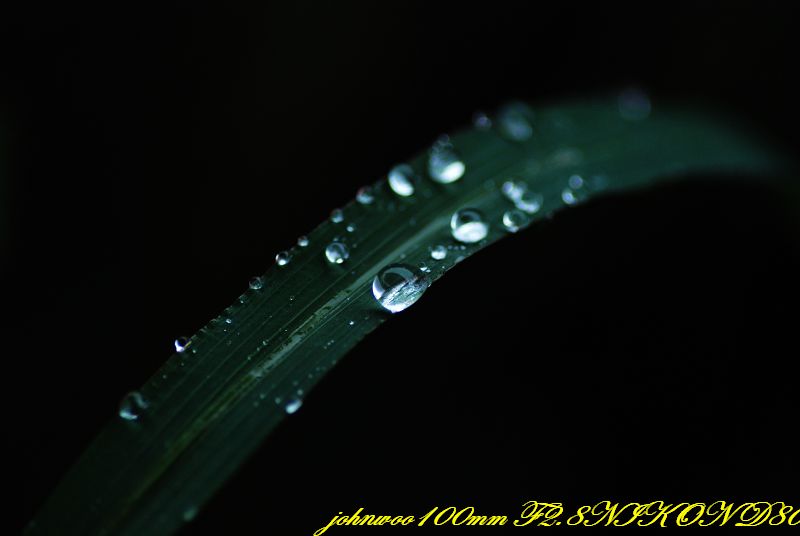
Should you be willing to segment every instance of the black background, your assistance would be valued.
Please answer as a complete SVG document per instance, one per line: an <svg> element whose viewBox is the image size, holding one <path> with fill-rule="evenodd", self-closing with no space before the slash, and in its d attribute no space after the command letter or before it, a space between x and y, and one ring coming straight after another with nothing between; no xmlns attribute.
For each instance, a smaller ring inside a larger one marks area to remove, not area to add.
<svg viewBox="0 0 800 536"><path fill-rule="evenodd" d="M102 6L29 7L4 14L0 114L0 232L4 326L4 356L9 473L19 474L21 505L10 520L15 531L23 526L64 471L115 410L121 394L137 387L168 357L174 337L193 332L224 308L284 248L394 164L423 149L441 132L466 124L475 109L491 109L513 97L540 105L635 84L649 90L654 102L683 102L724 111L780 149L794 154L798 119L794 20L783 2L597 5L570 3L389 4L283 3L246 8L163 5L155 9L117 2ZM436 284L410 312L396 316L346 357L184 532L309 534L339 511L422 514L434 505L473 505L482 512L513 516L529 498L575 504L600 500L797 500L796 338L800 256L796 215L781 194L757 185L690 177L683 184L591 202L479 253Z"/></svg>

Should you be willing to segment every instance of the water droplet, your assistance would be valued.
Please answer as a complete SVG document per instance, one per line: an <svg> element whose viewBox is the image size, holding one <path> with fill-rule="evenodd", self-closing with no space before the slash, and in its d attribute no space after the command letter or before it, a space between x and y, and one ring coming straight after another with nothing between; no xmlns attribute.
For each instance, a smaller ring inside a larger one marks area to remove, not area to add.
<svg viewBox="0 0 800 536"><path fill-rule="evenodd" d="M308 246L310 242L307 236L303 235L298 238L297 242L298 246L302 247L306 247Z"/></svg>
<svg viewBox="0 0 800 536"><path fill-rule="evenodd" d="M473 124L477 129L482 130L486 130L492 127L492 123L491 119L482 111L477 111L473 116L472 120Z"/></svg>
<svg viewBox="0 0 800 536"><path fill-rule="evenodd" d="M330 263L341 264L349 258L349 252L347 247L342 242L332 242L325 248L325 256Z"/></svg>
<svg viewBox="0 0 800 536"><path fill-rule="evenodd" d="M253 277L249 282L249 288L252 290L259 290L263 288L263 280L262 278L257 276L258 277Z"/></svg>
<svg viewBox="0 0 800 536"><path fill-rule="evenodd" d="M355 231L356 229L356 225L354 224L348 224L346 228L347 232L351 233Z"/></svg>
<svg viewBox="0 0 800 536"><path fill-rule="evenodd" d="M365 205L373 203L375 198L373 191L371 186L362 186L357 192L356 197L356 201L361 204Z"/></svg>
<svg viewBox="0 0 800 536"><path fill-rule="evenodd" d="M180 337L175 339L174 344L176 352L181 353L185 351L189 344L189 339L186 337Z"/></svg>
<svg viewBox="0 0 800 536"><path fill-rule="evenodd" d="M451 183L460 179L465 173L465 164L456 150L448 138L445 137L436 141L430 151L428 162L428 170L429 174L434 181L445 184Z"/></svg>
<svg viewBox="0 0 800 536"><path fill-rule="evenodd" d="M284 266L290 262L290 254L286 251L281 251L276 255L275 259L278 266Z"/></svg>
<svg viewBox="0 0 800 536"><path fill-rule="evenodd" d="M588 198L588 193L586 190L583 178L579 175L571 175L568 180L568 187L563 189L561 197L564 203L568 205L574 205Z"/></svg>
<svg viewBox="0 0 800 536"><path fill-rule="evenodd" d="M450 222L452 235L457 241L465 243L473 243L478 242L487 236L489 229L489 225L485 220L481 212L476 209L467 208L460 210L453 214Z"/></svg>
<svg viewBox="0 0 800 536"><path fill-rule="evenodd" d="M520 181L513 180L509 180L504 182L501 188L504 195L510 200L515 203L520 199L527 189L527 185Z"/></svg>
<svg viewBox="0 0 800 536"><path fill-rule="evenodd" d="M406 164L401 164L392 168L389 172L387 178L390 188L397 194L404 197L412 196L415 192L416 186L419 182L419 178L411 167Z"/></svg>
<svg viewBox="0 0 800 536"><path fill-rule="evenodd" d="M195 506L190 506L185 509L182 516L185 522L189 522L193 520L196 516L198 512L198 508Z"/></svg>
<svg viewBox="0 0 800 536"><path fill-rule="evenodd" d="M431 270L426 263L423 262L419 264L419 266L420 270L425 273L429 273L432 271Z"/></svg>
<svg viewBox="0 0 800 536"><path fill-rule="evenodd" d="M375 277L372 284L373 295L383 307L393 313L399 312L404 310L416 302L430 285L430 280L420 271L412 266L405 264L392 264L383 268Z"/></svg>
<svg viewBox="0 0 800 536"><path fill-rule="evenodd" d="M505 137L513 141L524 141L530 138L533 134L533 129L529 119L532 114L528 106L523 103L510 103L499 110L497 116L497 120L500 133Z"/></svg>
<svg viewBox="0 0 800 536"><path fill-rule="evenodd" d="M118 415L125 420L137 420L149 406L149 404L139 391L132 391L124 396L120 403Z"/></svg>
<svg viewBox="0 0 800 536"><path fill-rule="evenodd" d="M330 215L330 221L334 223L339 223L343 221L344 217L343 212L341 209L337 208L332 211Z"/></svg>
<svg viewBox="0 0 800 536"><path fill-rule="evenodd" d="M303 403L301 398L295 397L287 402L285 406L285 410L287 414L293 414L298 411L301 407Z"/></svg>
<svg viewBox="0 0 800 536"><path fill-rule="evenodd" d="M355 323L355 321L354 320L350 320L348 323L349 326L353 326Z"/></svg>
<svg viewBox="0 0 800 536"><path fill-rule="evenodd" d="M527 226L530 220L529 216L521 210L517 209L513 209L505 212L503 216L503 224L508 231L513 232L517 232L518 230Z"/></svg>
<svg viewBox="0 0 800 536"><path fill-rule="evenodd" d="M447 249L442 245L436 245L430 248L430 254L432 259L437 260L441 260L446 258L447 254Z"/></svg>
<svg viewBox="0 0 800 536"><path fill-rule="evenodd" d="M536 192L526 190L515 202L515 206L519 209L529 214L533 214L539 211L543 204L543 196Z"/></svg>
<svg viewBox="0 0 800 536"><path fill-rule="evenodd" d="M618 97L618 106L619 112L622 118L629 121L638 121L646 119L650 115L651 109L651 103L647 94L641 90L636 88L630 88L620 93Z"/></svg>

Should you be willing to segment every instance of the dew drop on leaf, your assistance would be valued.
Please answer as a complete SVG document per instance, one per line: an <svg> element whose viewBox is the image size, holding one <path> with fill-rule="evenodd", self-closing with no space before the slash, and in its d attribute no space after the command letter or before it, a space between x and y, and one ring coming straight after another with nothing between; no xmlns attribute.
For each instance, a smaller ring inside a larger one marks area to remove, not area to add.
<svg viewBox="0 0 800 536"><path fill-rule="evenodd" d="M419 181L418 177L410 166L406 164L401 164L392 168L387 175L387 180L389 185L393 192L403 197L407 197L411 196L415 193L416 187Z"/></svg>
<svg viewBox="0 0 800 536"><path fill-rule="evenodd" d="M430 280L418 268L405 264L392 264L383 268L375 277L372 284L373 295L383 307L393 313L402 311L414 304L430 286Z"/></svg>
<svg viewBox="0 0 800 536"><path fill-rule="evenodd" d="M177 353L182 353L185 351L189 344L189 339L186 337L180 337L175 339L174 343L174 347Z"/></svg>
<svg viewBox="0 0 800 536"><path fill-rule="evenodd" d="M430 151L428 161L428 170L429 174L434 181L444 184L452 183L458 180L464 175L466 168L464 163L461 157L447 137L441 139L436 141Z"/></svg>
<svg viewBox="0 0 800 536"><path fill-rule="evenodd" d="M297 242L298 246L302 247L306 247L308 246L310 242L307 236L303 235L298 238Z"/></svg>
<svg viewBox="0 0 800 536"><path fill-rule="evenodd" d="M257 276L258 277L253 277L249 282L249 288L252 290L259 290L263 288L263 280L262 278Z"/></svg>
<svg viewBox="0 0 800 536"><path fill-rule="evenodd" d="M298 411L301 407L303 403L301 398L295 397L289 400L286 404L284 408L287 414L293 414Z"/></svg>
<svg viewBox="0 0 800 536"><path fill-rule="evenodd" d="M529 119L532 114L528 107L522 103L510 103L499 110L496 118L500 133L505 137L513 141L524 141L532 137L533 133L533 129Z"/></svg>
<svg viewBox="0 0 800 536"><path fill-rule="evenodd" d="M536 192L525 190L515 202L515 206L528 214L533 214L539 211L543 204L543 196Z"/></svg>
<svg viewBox="0 0 800 536"><path fill-rule="evenodd" d="M458 211L453 214L450 224L452 236L458 241L464 243L476 243L483 239L487 236L489 229L489 225L485 220L482 213L476 209L466 208Z"/></svg>
<svg viewBox="0 0 800 536"><path fill-rule="evenodd" d="M561 196L564 203L568 205L574 205L587 199L588 197L588 193L583 178L579 175L571 175L568 180L568 186L562 190Z"/></svg>
<svg viewBox="0 0 800 536"><path fill-rule="evenodd" d="M430 248L430 255L432 259L437 260L442 260L446 258L447 254L447 249L442 245L435 245Z"/></svg>
<svg viewBox="0 0 800 536"><path fill-rule="evenodd" d="M342 210L337 208L332 211L330 215L330 221L334 223L339 223L343 221L344 217Z"/></svg>
<svg viewBox="0 0 800 536"><path fill-rule="evenodd" d="M120 403L119 410L119 415L122 419L131 421L139 418L150 405L139 391L132 391L124 396Z"/></svg>
<svg viewBox="0 0 800 536"><path fill-rule="evenodd" d="M330 263L341 264L349 258L349 252L347 246L340 242L332 242L325 248L325 256Z"/></svg>
<svg viewBox="0 0 800 536"><path fill-rule="evenodd" d="M521 210L517 209L513 209L505 212L503 216L503 224L506 229L511 232L515 232L527 226L530 220L529 216Z"/></svg>
<svg viewBox="0 0 800 536"><path fill-rule="evenodd" d="M275 259L278 266L283 266L287 265L290 261L290 254L286 251L281 251L276 255Z"/></svg>
<svg viewBox="0 0 800 536"><path fill-rule="evenodd" d="M371 186L364 186L359 189L356 194L356 201L363 205L367 205L373 203L375 198Z"/></svg>

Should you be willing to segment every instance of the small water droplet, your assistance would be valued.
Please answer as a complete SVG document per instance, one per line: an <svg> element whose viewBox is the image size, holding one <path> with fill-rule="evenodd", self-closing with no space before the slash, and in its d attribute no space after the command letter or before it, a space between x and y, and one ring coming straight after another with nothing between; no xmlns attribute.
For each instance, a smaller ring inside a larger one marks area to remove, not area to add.
<svg viewBox="0 0 800 536"><path fill-rule="evenodd" d="M434 181L445 184L452 183L460 179L465 173L466 167L459 154L447 137L436 141L430 151L428 161L428 170L429 174Z"/></svg>
<svg viewBox="0 0 800 536"><path fill-rule="evenodd" d="M373 203L375 198L373 191L371 186L362 186L357 192L356 197L356 201L361 204L365 205Z"/></svg>
<svg viewBox="0 0 800 536"><path fill-rule="evenodd" d="M579 175L571 175L568 180L568 187L564 188L561 196L564 203L568 205L574 205L587 199L588 195L583 178Z"/></svg>
<svg viewBox="0 0 800 536"><path fill-rule="evenodd" d="M137 420L150 405L139 391L132 391L124 396L120 403L118 415L125 420Z"/></svg>
<svg viewBox="0 0 800 536"><path fill-rule="evenodd" d="M183 353L189 345L189 339L186 337L180 337L175 339L174 344L175 351L179 353Z"/></svg>
<svg viewBox="0 0 800 536"><path fill-rule="evenodd" d="M349 326L353 326L355 323L355 321L354 320L350 320L348 323Z"/></svg>
<svg viewBox="0 0 800 536"><path fill-rule="evenodd" d="M527 226L530 220L529 216L521 210L517 209L513 209L505 212L503 216L503 224L508 231L513 232L517 232L518 230Z"/></svg>
<svg viewBox="0 0 800 536"><path fill-rule="evenodd" d="M525 190L515 202L515 206L519 209L529 214L533 214L539 211L543 204L543 195L536 192Z"/></svg>
<svg viewBox="0 0 800 536"><path fill-rule="evenodd" d="M420 270L425 273L429 273L432 271L431 270L426 263L423 262L419 264L419 266Z"/></svg>
<svg viewBox="0 0 800 536"><path fill-rule="evenodd" d="M346 228L346 231L350 233L354 232L356 229L356 225L354 224L348 224Z"/></svg>
<svg viewBox="0 0 800 536"><path fill-rule="evenodd" d="M301 398L295 397L288 401L284 408L287 414L293 414L298 411L301 407L303 403ZM275 399L278 400L280 399Z"/></svg>
<svg viewBox="0 0 800 536"><path fill-rule="evenodd" d="M516 102L507 104L498 111L497 120L500 133L505 137L513 141L524 141L532 137L533 133L533 129L530 120L532 113L527 105L523 103Z"/></svg>
<svg viewBox="0 0 800 536"><path fill-rule="evenodd" d="M286 251L281 251L276 255L275 259L278 266L283 266L287 265L290 261L291 258L289 253Z"/></svg>
<svg viewBox="0 0 800 536"><path fill-rule="evenodd" d="M298 246L302 247L306 247L308 246L310 242L307 236L303 235L298 238L297 241Z"/></svg>
<svg viewBox="0 0 800 536"><path fill-rule="evenodd" d="M232 324L233 321L232 318L226 318L225 321L226 324Z"/></svg>
<svg viewBox="0 0 800 536"><path fill-rule="evenodd" d="M340 242L332 242L325 248L325 256L330 263L341 264L349 258L349 252L347 246Z"/></svg>
<svg viewBox="0 0 800 536"><path fill-rule="evenodd" d="M618 106L619 112L622 118L629 121L638 121L646 119L651 114L651 102L647 94L641 90L636 88L629 88L620 93L618 97Z"/></svg>
<svg viewBox="0 0 800 536"><path fill-rule="evenodd" d="M198 512L198 508L195 506L190 506L185 509L182 517L185 522L189 522L193 520L196 516Z"/></svg>
<svg viewBox="0 0 800 536"><path fill-rule="evenodd" d="M383 307L393 313L402 311L415 303L430 286L430 280L418 269L406 264L392 264L383 268L375 277L372 284L373 295Z"/></svg>
<svg viewBox="0 0 800 536"><path fill-rule="evenodd" d="M343 221L344 217L343 212L341 209L337 208L332 211L330 215L330 221L334 223L339 223Z"/></svg>
<svg viewBox="0 0 800 536"><path fill-rule="evenodd" d="M249 284L249 288L252 290L261 290L263 287L263 279L257 276L250 279Z"/></svg>
<svg viewBox="0 0 800 536"><path fill-rule="evenodd" d="M401 196L406 197L412 196L415 192L419 178L412 168L406 164L401 164L392 168L387 175L387 180L392 191Z"/></svg>
<svg viewBox="0 0 800 536"><path fill-rule="evenodd" d="M447 254L447 249L442 245L435 245L430 248L430 254L432 259L437 260L441 260L446 258Z"/></svg>
<svg viewBox="0 0 800 536"><path fill-rule="evenodd" d="M453 214L450 224L452 236L460 242L467 243L476 243L483 239L487 236L489 229L489 225L485 220L482 213L476 209L468 208L460 210Z"/></svg>
<svg viewBox="0 0 800 536"><path fill-rule="evenodd" d="M480 130L486 130L492 127L492 123L491 119L482 111L476 111L472 118L472 122L475 127Z"/></svg>

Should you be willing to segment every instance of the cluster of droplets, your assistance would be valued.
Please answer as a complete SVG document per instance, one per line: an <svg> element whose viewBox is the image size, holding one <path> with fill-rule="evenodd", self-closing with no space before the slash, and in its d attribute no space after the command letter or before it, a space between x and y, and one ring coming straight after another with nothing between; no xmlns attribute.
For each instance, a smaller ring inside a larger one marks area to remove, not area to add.
<svg viewBox="0 0 800 536"><path fill-rule="evenodd" d="M566 204L571 206L583 201L588 197L588 193L585 181L580 175L574 174L569 177L567 181L567 186L562 190L561 195L562 201Z"/></svg>

